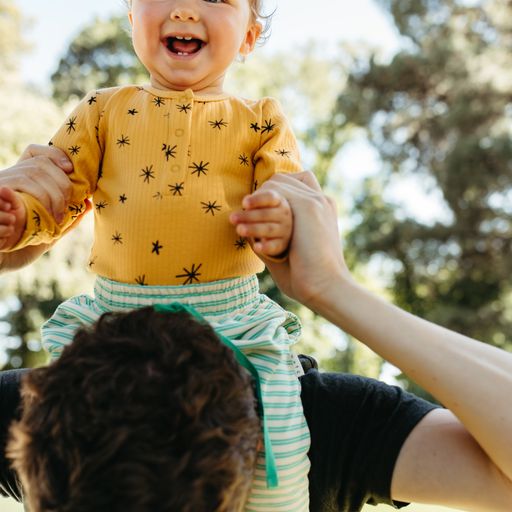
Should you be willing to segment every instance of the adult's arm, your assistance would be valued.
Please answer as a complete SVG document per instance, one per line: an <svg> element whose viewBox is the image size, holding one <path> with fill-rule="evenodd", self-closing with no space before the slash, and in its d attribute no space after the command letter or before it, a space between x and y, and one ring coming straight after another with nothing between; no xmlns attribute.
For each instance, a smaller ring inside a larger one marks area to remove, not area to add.
<svg viewBox="0 0 512 512"><path fill-rule="evenodd" d="M444 404L447 410L433 410L415 427L401 450L393 475L391 494L394 500L433 503L467 510L490 511L512 511L512 354L448 330L407 313L371 293L353 279L345 264L340 248L336 214L333 202L324 196L312 174L304 173L297 175L277 175L261 188L270 188L285 197L291 205L294 216L294 232L288 261L283 263L266 262L275 280L282 290L352 335L400 369ZM233 220L238 225L250 219L250 211L235 213ZM243 205L250 208L250 196Z"/></svg>
<svg viewBox="0 0 512 512"><path fill-rule="evenodd" d="M66 210L71 191L71 185L66 173L72 172L73 166L65 153L56 147L37 145L30 145L25 150L17 163L10 168L0 171L0 187L5 186L17 191L27 193L39 198L45 209L58 220L62 217ZM0 273L17 270L33 262L50 248L51 244L42 244L38 246L31 246L12 253L0 253Z"/></svg>

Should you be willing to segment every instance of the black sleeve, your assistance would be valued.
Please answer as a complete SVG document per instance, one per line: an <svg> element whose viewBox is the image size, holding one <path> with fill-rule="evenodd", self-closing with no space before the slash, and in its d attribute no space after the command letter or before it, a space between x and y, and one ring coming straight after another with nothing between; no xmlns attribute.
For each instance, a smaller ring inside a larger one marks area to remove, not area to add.
<svg viewBox="0 0 512 512"><path fill-rule="evenodd" d="M303 408L311 435L311 447L309 455L311 460L310 483L310 512L357 512L367 503L373 504L384 503L399 508L407 504L392 501L390 497L391 481L396 460L403 444L412 430L422 418L436 406L409 393L396 386L390 386L376 380L348 374L321 373L311 369L301 379Z"/></svg>
<svg viewBox="0 0 512 512"><path fill-rule="evenodd" d="M8 435L9 427L12 421L19 418L20 390L21 379L23 375L27 370L13 370L9 371L0 372L0 493L5 496L9 496L21 502L21 487L15 474L10 468L5 452Z"/></svg>

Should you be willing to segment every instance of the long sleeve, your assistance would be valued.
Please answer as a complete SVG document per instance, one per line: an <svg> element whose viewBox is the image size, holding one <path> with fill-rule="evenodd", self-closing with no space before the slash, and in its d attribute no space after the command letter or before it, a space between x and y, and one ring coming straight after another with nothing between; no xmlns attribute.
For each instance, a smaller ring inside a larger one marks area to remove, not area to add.
<svg viewBox="0 0 512 512"><path fill-rule="evenodd" d="M101 166L102 153L100 145L100 125L101 114L98 106L100 94L92 93L82 100L58 131L50 143L66 152L73 163L74 171L69 176L72 183L72 195L66 216L59 225L40 203L38 199L25 193L21 194L27 210L27 222L25 231L17 245L12 250L16 250L28 245L37 245L43 243L48 243L60 237L65 230L72 224L85 209L85 199L91 196L95 188Z"/></svg>
<svg viewBox="0 0 512 512"><path fill-rule="evenodd" d="M263 114L260 128L261 141L260 146L254 157L255 169L255 179L254 188L256 189L273 175L277 173L292 173L302 171L299 152L296 139L290 126L279 104L275 99L269 98L264 100L262 114Z"/></svg>

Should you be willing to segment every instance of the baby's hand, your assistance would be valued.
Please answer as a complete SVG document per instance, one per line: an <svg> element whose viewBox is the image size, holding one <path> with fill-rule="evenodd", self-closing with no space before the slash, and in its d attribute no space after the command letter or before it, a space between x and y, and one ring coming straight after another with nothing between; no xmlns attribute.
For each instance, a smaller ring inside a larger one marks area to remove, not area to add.
<svg viewBox="0 0 512 512"><path fill-rule="evenodd" d="M18 241L21 237L26 223L26 211L25 206L18 194L11 189L6 187L0 187L0 251L5 251L11 249Z"/></svg>
<svg viewBox="0 0 512 512"><path fill-rule="evenodd" d="M287 200L278 193L272 190L259 190L245 197L242 203L244 210L233 213L230 217L231 223L235 225L237 233L241 236L252 239L252 247L255 252L265 257L281 258L285 257L291 240L293 225L292 211Z"/></svg>

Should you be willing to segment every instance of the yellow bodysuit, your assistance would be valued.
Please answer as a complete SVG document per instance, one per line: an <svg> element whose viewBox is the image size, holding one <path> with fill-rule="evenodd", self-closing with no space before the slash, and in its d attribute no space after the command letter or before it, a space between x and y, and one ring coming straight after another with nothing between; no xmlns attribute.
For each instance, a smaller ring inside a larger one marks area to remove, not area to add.
<svg viewBox="0 0 512 512"><path fill-rule="evenodd" d="M58 237L84 211L86 198L92 197L95 216L95 237L89 261L90 270L113 281L146 285L173 285L201 283L253 274L263 270L263 265L228 221L229 213L241 207L241 200L274 174L301 170L296 140L277 102L269 98L253 101L227 95L200 97L189 90L180 92L158 90L150 86L126 86L102 90L89 94L78 106L50 142L68 153L75 170L70 176L73 184L73 193L67 217L59 226L37 200L23 193L27 211L27 227L20 241L14 249L50 241Z"/></svg>

